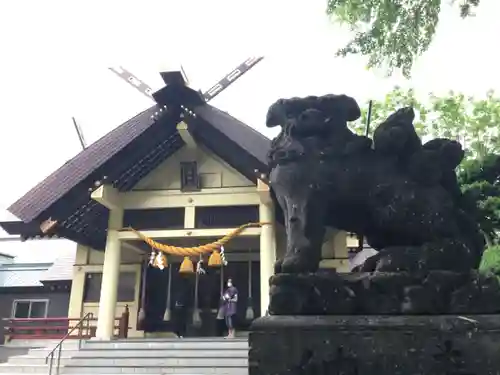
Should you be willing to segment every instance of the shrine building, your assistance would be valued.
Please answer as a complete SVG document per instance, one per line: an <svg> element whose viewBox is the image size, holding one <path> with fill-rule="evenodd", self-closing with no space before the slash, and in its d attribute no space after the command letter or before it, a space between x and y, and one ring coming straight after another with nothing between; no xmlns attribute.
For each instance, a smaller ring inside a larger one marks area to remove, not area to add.
<svg viewBox="0 0 500 375"><path fill-rule="evenodd" d="M270 140L257 131L226 113L206 103L197 92L184 85L166 82L167 86L153 94L156 104L113 130L78 154L10 206L8 210L21 220L15 225L3 226L9 233L20 235L26 239L38 236L55 236L72 240L78 244L73 273L68 318L80 318L91 311L97 319L95 335L97 339L109 340L115 335L116 321L127 305L130 312L129 337L142 337L145 332L163 332L171 330L169 313L178 298L184 298L190 311L190 325L198 335L212 335L222 288L230 277L239 291L238 316L242 326L265 313L269 302L269 278L273 273L273 263L284 253L286 240L281 211L274 206L266 176L266 155L270 147ZM179 272L184 256L167 256L168 265L162 269L152 267L149 263L152 250L131 228L158 242L181 247L192 247L216 241L241 225L250 222L269 222L273 224L248 228L224 246L225 265L211 268L208 264L210 253L189 258L193 264L193 272ZM355 246L353 237L332 229L324 239L322 267L344 272L349 270L347 248Z"/></svg>

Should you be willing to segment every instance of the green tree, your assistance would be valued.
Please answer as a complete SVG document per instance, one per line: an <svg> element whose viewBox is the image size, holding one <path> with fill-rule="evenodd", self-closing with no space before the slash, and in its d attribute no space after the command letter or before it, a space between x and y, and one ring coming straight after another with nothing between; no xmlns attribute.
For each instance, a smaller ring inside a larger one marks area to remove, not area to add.
<svg viewBox="0 0 500 375"><path fill-rule="evenodd" d="M414 91L410 89L405 90L399 87L395 87L392 91L387 94L382 100L373 100L370 121L369 135L372 136L376 126L387 118L392 113L398 109L407 106L413 106L416 114L414 125L417 132L421 137L427 134L425 123L427 117L428 109L420 102L416 99ZM351 129L355 131L357 134L364 135L366 128L368 113L369 103L366 103L362 108L362 114L360 120L351 123Z"/></svg>
<svg viewBox="0 0 500 375"><path fill-rule="evenodd" d="M493 274L500 278L500 246L495 245L486 249L482 257L479 269L481 273L486 274Z"/></svg>
<svg viewBox="0 0 500 375"><path fill-rule="evenodd" d="M496 154L488 154L478 158L465 160L462 164L458 174L458 180L467 201L472 206L470 212L478 223L481 230L484 236L488 247L498 244L500 229L500 155Z"/></svg>
<svg viewBox="0 0 500 375"><path fill-rule="evenodd" d="M500 124L500 99L492 90L483 98L468 97L463 94L452 91L445 95L441 96L430 94L426 100L417 99L413 90L396 87L381 100L373 100L370 130L371 134L378 124L400 107L413 105L416 114L415 125L418 134L422 137L442 137L459 140L467 151L467 156L480 159L489 154L500 154L500 136L498 128ZM366 123L368 103L363 106L361 119L351 124L353 130L360 134L364 134Z"/></svg>
<svg viewBox="0 0 500 375"><path fill-rule="evenodd" d="M348 25L351 31L355 32L355 38L337 52L341 57L351 54L358 54L369 56L368 67L385 67L390 74L395 69L401 69L406 78L410 76L412 66L417 57L427 51L434 37L439 20L442 4L442 0L328 0L327 7L327 14L333 17L342 24ZM464 0L459 4L460 16L464 18L470 16L481 0Z"/></svg>
<svg viewBox="0 0 500 375"><path fill-rule="evenodd" d="M500 155L487 155L482 161L476 160L470 160L466 161L459 175L459 181L461 182L464 193L476 207L475 213L477 222L478 222L487 244L487 248L483 254L479 269L483 274L496 275L500 280L500 243L499 239L500 227Z"/></svg>
<svg viewBox="0 0 500 375"><path fill-rule="evenodd" d="M500 153L500 142L498 128L500 124L500 98L495 96L495 92L489 91L485 98L479 99L464 96L463 94L451 92L447 96L441 97L431 95L430 100L429 116L430 124L429 134L435 137L442 137L455 139L459 140L467 151L469 156L480 159L489 154L496 154Z"/></svg>

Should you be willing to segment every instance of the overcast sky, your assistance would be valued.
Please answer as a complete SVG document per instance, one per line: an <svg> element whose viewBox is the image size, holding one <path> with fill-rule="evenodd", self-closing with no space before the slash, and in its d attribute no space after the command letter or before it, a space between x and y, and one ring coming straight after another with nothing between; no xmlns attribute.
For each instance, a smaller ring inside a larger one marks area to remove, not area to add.
<svg viewBox="0 0 500 375"><path fill-rule="evenodd" d="M482 0L477 17L464 21L458 17L457 9L445 8L439 30L431 49L417 64L412 81L408 82L397 76L387 79L382 72L365 71L366 58L358 57L343 59L334 57L336 49L348 40L349 33L331 23L324 11L326 0L254 0L250 2L222 0L142 1L31 1L0 1L0 104L1 122L0 155L2 162L0 206L0 219L9 218L2 210L79 151L80 147L70 116L75 116L82 127L88 142L92 142L152 103L109 71L108 66L123 65L156 89L162 84L158 72L162 66L182 63L193 88L206 89L249 56L265 55L264 61L213 101L215 105L269 136L275 134L264 127L265 114L269 105L278 98L313 94L346 93L363 102L370 98L381 97L396 84L415 87L422 96L430 91L443 92L452 89L475 95L483 95L487 89L500 89L500 55L494 46L500 31L500 1Z"/></svg>

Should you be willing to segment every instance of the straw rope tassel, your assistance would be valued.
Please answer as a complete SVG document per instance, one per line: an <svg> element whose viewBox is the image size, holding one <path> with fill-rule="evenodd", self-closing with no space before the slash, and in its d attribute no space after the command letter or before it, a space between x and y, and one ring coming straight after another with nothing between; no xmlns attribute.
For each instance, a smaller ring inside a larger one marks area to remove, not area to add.
<svg viewBox="0 0 500 375"><path fill-rule="evenodd" d="M220 249L220 253L221 261L222 265L227 266L228 263L226 259L225 254L224 246L221 246Z"/></svg>
<svg viewBox="0 0 500 375"><path fill-rule="evenodd" d="M155 266L156 254L155 250L154 249L153 247L152 249L149 260L149 265L154 266Z"/></svg>
<svg viewBox="0 0 500 375"><path fill-rule="evenodd" d="M197 263L196 268L196 272L201 275L205 275L206 274L206 270L203 267L203 260L200 254L200 259Z"/></svg>
<svg viewBox="0 0 500 375"><path fill-rule="evenodd" d="M246 320L251 321L253 320L255 316L253 307L252 292L252 267L251 252L249 251L250 257L249 255L248 268L248 293L246 314Z"/></svg>
<svg viewBox="0 0 500 375"><path fill-rule="evenodd" d="M202 324L199 306L199 302L198 293L199 289L200 273L196 272L195 286L194 305L192 319L193 326L199 328ZM200 257L199 261L201 261L202 257L200 253Z"/></svg>
<svg viewBox="0 0 500 375"><path fill-rule="evenodd" d="M167 259L166 258L165 253L162 252L158 252L158 253L155 260L155 267L161 269L159 270L163 270L164 268L168 267Z"/></svg>
<svg viewBox="0 0 500 375"><path fill-rule="evenodd" d="M172 267L169 267L168 281L167 296L167 304L163 319L165 321L170 321L171 317L171 308L170 310L171 302L171 295L172 275Z"/></svg>

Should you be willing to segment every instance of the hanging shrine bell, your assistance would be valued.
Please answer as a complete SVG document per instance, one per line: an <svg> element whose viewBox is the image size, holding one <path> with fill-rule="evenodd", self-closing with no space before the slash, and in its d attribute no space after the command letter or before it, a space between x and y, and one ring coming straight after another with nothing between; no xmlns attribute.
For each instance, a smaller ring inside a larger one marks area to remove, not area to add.
<svg viewBox="0 0 500 375"><path fill-rule="evenodd" d="M224 252L224 247L220 245L220 249L218 251L214 251L210 256L209 258L208 265L210 267L216 267L225 266L228 264L227 263Z"/></svg>

